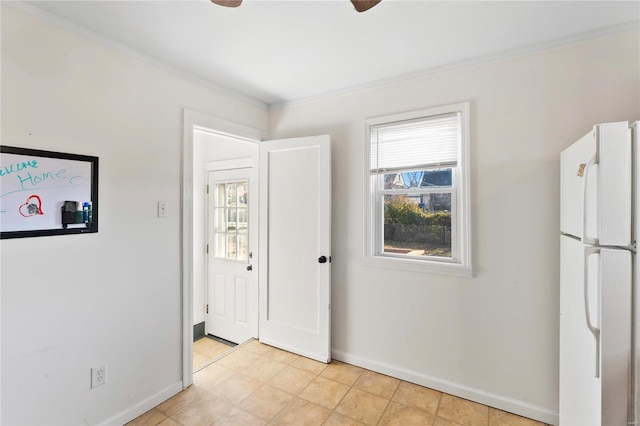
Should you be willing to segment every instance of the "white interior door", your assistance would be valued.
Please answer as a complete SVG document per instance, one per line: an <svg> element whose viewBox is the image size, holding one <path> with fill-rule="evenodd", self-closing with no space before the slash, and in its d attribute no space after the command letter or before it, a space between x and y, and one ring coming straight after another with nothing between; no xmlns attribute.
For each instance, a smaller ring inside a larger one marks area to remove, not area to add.
<svg viewBox="0 0 640 426"><path fill-rule="evenodd" d="M256 244L255 226L256 218L256 202L252 198L254 194L252 168L212 171L208 172L208 245L207 290L207 310L206 333L237 343L241 343L253 337L257 337L258 329L257 311L258 303L257 275L253 270L252 262L253 254L251 250Z"/></svg>
<svg viewBox="0 0 640 426"><path fill-rule="evenodd" d="M331 193L330 136L311 137L261 142L260 152L260 341L323 362L330 362L330 313L331 245L330 241Z"/></svg>

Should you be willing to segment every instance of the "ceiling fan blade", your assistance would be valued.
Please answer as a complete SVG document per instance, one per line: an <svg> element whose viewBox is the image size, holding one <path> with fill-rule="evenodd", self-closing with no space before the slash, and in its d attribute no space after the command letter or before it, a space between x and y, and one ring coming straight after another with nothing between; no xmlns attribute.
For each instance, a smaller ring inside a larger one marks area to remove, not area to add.
<svg viewBox="0 0 640 426"><path fill-rule="evenodd" d="M382 1L380 0L351 0L351 2L354 6L355 8L358 12L362 12L366 11L370 9Z"/></svg>
<svg viewBox="0 0 640 426"><path fill-rule="evenodd" d="M241 5L242 1L243 0L211 0L212 3L222 6L229 7L237 7Z"/></svg>

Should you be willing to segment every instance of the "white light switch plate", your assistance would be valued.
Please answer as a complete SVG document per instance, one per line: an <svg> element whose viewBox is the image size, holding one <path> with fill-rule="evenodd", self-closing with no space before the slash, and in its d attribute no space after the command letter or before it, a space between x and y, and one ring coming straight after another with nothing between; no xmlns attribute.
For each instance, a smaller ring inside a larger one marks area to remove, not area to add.
<svg viewBox="0 0 640 426"><path fill-rule="evenodd" d="M166 218L167 216L167 202L165 201L158 201L158 210L157 214L159 218Z"/></svg>

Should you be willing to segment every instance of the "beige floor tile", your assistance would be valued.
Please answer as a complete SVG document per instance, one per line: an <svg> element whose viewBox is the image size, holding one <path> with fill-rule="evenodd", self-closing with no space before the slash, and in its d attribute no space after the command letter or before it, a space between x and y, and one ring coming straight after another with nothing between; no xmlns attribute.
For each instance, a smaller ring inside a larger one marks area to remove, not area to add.
<svg viewBox="0 0 640 426"><path fill-rule="evenodd" d="M431 413L392 401L391 401L387 407L378 425L381 426L406 426L413 425L428 426L433 424L435 415Z"/></svg>
<svg viewBox="0 0 640 426"><path fill-rule="evenodd" d="M331 409L335 408L336 406L348 391L349 387L346 385L318 376L301 392L300 392L298 396L309 401L320 405L326 408Z"/></svg>
<svg viewBox="0 0 640 426"><path fill-rule="evenodd" d="M444 419L440 417L436 417L434 421L433 426L461 426L460 424L447 419Z"/></svg>
<svg viewBox="0 0 640 426"><path fill-rule="evenodd" d="M432 413L436 413L442 393L428 388L406 382L401 382L392 399L397 402Z"/></svg>
<svg viewBox="0 0 640 426"><path fill-rule="evenodd" d="M321 376L351 386L360 376L363 373L364 369L334 360L321 372Z"/></svg>
<svg viewBox="0 0 640 426"><path fill-rule="evenodd" d="M196 354L204 356L210 359L214 358L233 349L233 347L225 344L206 337L200 339L193 343L193 349L194 355Z"/></svg>
<svg viewBox="0 0 640 426"><path fill-rule="evenodd" d="M345 396L335 409L339 413L362 422L369 425L375 425L379 421L389 402L388 400L376 395L353 388L345 395Z"/></svg>
<svg viewBox="0 0 640 426"><path fill-rule="evenodd" d="M489 425L492 426L544 426L544 423L543 423L530 419L506 412L498 409L490 408L490 414Z"/></svg>
<svg viewBox="0 0 640 426"><path fill-rule="evenodd" d="M269 421L285 407L293 397L292 395L268 385L264 385L253 393L239 404L239 408L240 408L264 420Z"/></svg>
<svg viewBox="0 0 640 426"><path fill-rule="evenodd" d="M187 405L171 416L175 420L183 426L195 426L208 425L225 415L233 409L234 405L228 401L220 397L213 395L208 395Z"/></svg>
<svg viewBox="0 0 640 426"><path fill-rule="evenodd" d="M400 380L384 375L370 371L365 371L358 379L353 386L355 388L369 392L387 399L391 399L391 398L400 384Z"/></svg>
<svg viewBox="0 0 640 426"><path fill-rule="evenodd" d="M380 374L335 360L328 365L262 344L257 341L253 341L225 356L194 374L194 385L129 423L127 426L179 426L192 424L223 426L280 425L361 425L365 424L415 426L543 426L542 423ZM198 350L214 354L219 342L202 338ZM198 359L194 345L194 364Z"/></svg>
<svg viewBox="0 0 640 426"><path fill-rule="evenodd" d="M127 426L155 426L168 417L166 415L154 408L150 410L128 423L127 422Z"/></svg>
<svg viewBox="0 0 640 426"><path fill-rule="evenodd" d="M243 369L241 371L242 374L262 382L267 382L286 367L286 364L263 357L251 363Z"/></svg>
<svg viewBox="0 0 640 426"><path fill-rule="evenodd" d="M488 407L474 402L443 393L436 415L443 418L465 425L488 425L489 417L489 411Z"/></svg>
<svg viewBox="0 0 640 426"><path fill-rule="evenodd" d="M271 346L262 343L257 340L252 340L246 344L242 347L243 349L251 352L261 356L273 351L275 349Z"/></svg>
<svg viewBox="0 0 640 426"><path fill-rule="evenodd" d="M300 356L290 365L310 372L314 374L320 374L328 365L305 357Z"/></svg>
<svg viewBox="0 0 640 426"><path fill-rule="evenodd" d="M194 342L193 345L193 351L196 352L201 352L207 348L214 346L215 343L219 343L213 340L206 337L202 337Z"/></svg>
<svg viewBox="0 0 640 426"><path fill-rule="evenodd" d="M163 421L156 426L183 426L181 425L173 419L169 417Z"/></svg>
<svg viewBox="0 0 640 426"><path fill-rule="evenodd" d="M215 386L210 392L215 395L219 396L228 400L232 403L237 405L239 403L259 388L262 384L261 382L240 374L235 374Z"/></svg>
<svg viewBox="0 0 640 426"><path fill-rule="evenodd" d="M365 424L354 420L342 415L334 411L327 419L323 424L323 426L361 426Z"/></svg>
<svg viewBox="0 0 640 426"><path fill-rule="evenodd" d="M331 413L331 410L325 408L300 398L294 398L269 424L283 426L287 425L294 426L306 426L321 425Z"/></svg>
<svg viewBox="0 0 640 426"><path fill-rule="evenodd" d="M211 359L203 354L194 352L193 357L193 367L194 371L199 367Z"/></svg>
<svg viewBox="0 0 640 426"><path fill-rule="evenodd" d="M225 356L216 362L219 364L232 369L238 371L244 368L253 362L260 358L260 356L248 351L243 349L239 349Z"/></svg>
<svg viewBox="0 0 640 426"><path fill-rule="evenodd" d="M280 362L287 364L293 363L299 356L295 354L282 350L274 348L274 350L264 354L264 357Z"/></svg>
<svg viewBox="0 0 640 426"><path fill-rule="evenodd" d="M207 391L195 385L192 385L156 407L157 410L169 416L171 415L190 403L202 397L206 394Z"/></svg>
<svg viewBox="0 0 640 426"><path fill-rule="evenodd" d="M302 391L305 387L315 379L316 375L300 369L290 366L288 366L275 375L268 383L269 384L275 387L291 394L296 395Z"/></svg>
<svg viewBox="0 0 640 426"><path fill-rule="evenodd" d="M220 343L214 342L216 345L208 348L198 353L200 353L207 357L211 359L215 358L232 350L233 347Z"/></svg>
<svg viewBox="0 0 640 426"><path fill-rule="evenodd" d="M234 371L215 363L200 370L193 375L193 384L206 390L210 390L223 381L235 374Z"/></svg>
<svg viewBox="0 0 640 426"><path fill-rule="evenodd" d="M206 337L201 337L193 343L193 351L196 352L202 352L203 349L209 347L209 342L213 342L214 341Z"/></svg>
<svg viewBox="0 0 640 426"><path fill-rule="evenodd" d="M259 418L236 407L230 411L230 412L213 423L213 425L218 426L262 426L267 425L265 421Z"/></svg>

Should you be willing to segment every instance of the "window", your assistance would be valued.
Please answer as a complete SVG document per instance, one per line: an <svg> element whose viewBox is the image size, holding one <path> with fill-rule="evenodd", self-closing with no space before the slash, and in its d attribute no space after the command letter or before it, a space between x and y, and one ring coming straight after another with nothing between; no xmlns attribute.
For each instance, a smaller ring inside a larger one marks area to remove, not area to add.
<svg viewBox="0 0 640 426"><path fill-rule="evenodd" d="M248 235L247 231L248 217L248 206L247 202L248 190L248 180L216 184L215 203L216 242L214 255L217 257L235 260L247 260L248 256Z"/></svg>
<svg viewBox="0 0 640 426"><path fill-rule="evenodd" d="M367 230L367 259L380 264L407 269L448 273L471 276L469 193L468 153L468 103L366 120L368 131L367 158L368 211Z"/></svg>

